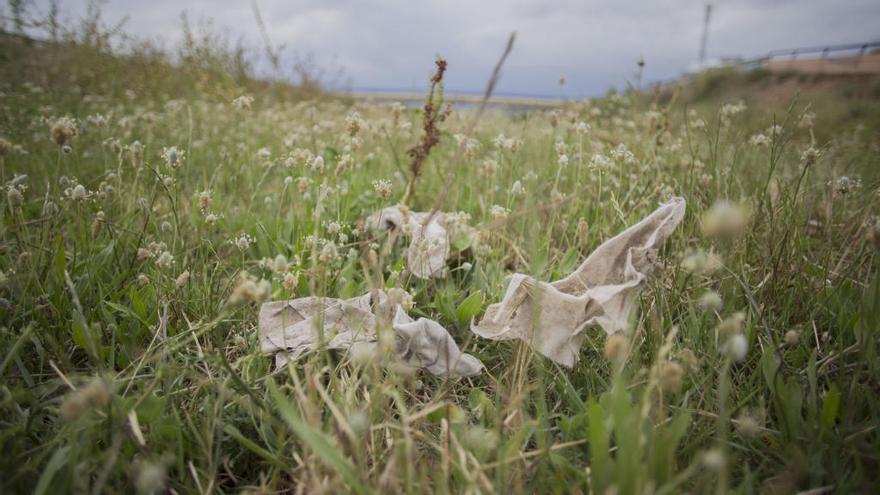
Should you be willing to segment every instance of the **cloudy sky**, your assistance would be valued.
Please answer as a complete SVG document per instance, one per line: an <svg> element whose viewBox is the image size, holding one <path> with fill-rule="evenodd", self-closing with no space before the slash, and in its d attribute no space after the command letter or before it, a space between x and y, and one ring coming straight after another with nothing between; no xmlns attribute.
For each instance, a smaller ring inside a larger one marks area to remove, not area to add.
<svg viewBox="0 0 880 495"><path fill-rule="evenodd" d="M645 58L645 81L672 79L697 60L705 1L675 0L467 0L256 0L273 44L284 44L287 62L296 54L310 54L324 66L344 68L347 88L423 90L437 53L448 59L447 89L461 91L481 91L512 30L517 32L517 42L503 73L497 93L576 97L595 95L634 80L638 58ZM880 41L880 0L714 0L707 56L759 56L773 49ZM105 21L114 22L129 17L124 29L134 35L159 40L170 49L180 37L180 12L186 10L190 20L211 18L216 26L259 47L259 33L250 0L104 0L102 10ZM74 20L84 12L89 0L59 0L63 16ZM49 1L33 0L44 11ZM563 88L558 85L561 74L568 80Z"/></svg>

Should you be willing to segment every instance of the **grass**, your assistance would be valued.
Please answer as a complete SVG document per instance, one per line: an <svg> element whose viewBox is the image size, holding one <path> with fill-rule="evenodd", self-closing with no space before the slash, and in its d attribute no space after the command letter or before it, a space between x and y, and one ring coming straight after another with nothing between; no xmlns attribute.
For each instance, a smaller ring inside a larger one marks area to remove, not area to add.
<svg viewBox="0 0 880 495"><path fill-rule="evenodd" d="M824 92L818 97L836 116L828 126L819 110L809 126L810 100L787 98L775 106L746 99L748 109L736 115L708 93L672 99L637 92L563 105L557 112L485 113L473 128L473 112L456 110L436 125L439 138L412 183L411 208L466 212L479 232L478 249L467 250L445 279L420 281L402 271L405 247L361 232L360 219L403 198L411 179L405 152L422 139L421 111L348 102L246 78L220 63L182 69L139 55L120 57L78 42L33 45L5 37L1 132L11 145L2 159L0 355L0 486L3 492L238 492L673 493L682 492L785 493L818 488L843 493L878 489L878 333L880 329L878 104L872 97ZM478 339L469 330L469 319L503 296L507 275L518 270L551 281L571 271L590 251L674 194L687 198L688 213L663 250L620 351L596 328L570 371L517 344ZM392 355L373 363L353 362L345 353L314 352L279 372L259 349L256 319L260 290L238 291L248 302L231 302L243 272L271 284L271 298L361 295L374 284L404 288L414 296L413 313L442 322L462 348L487 365L482 376L452 381L394 366ZM725 351L736 334L748 344L742 360ZM56 126L54 142L49 131L64 115L74 119L75 137ZM162 150L174 146L184 158L172 168ZM236 108L232 100L243 94L254 96L250 109ZM372 183L390 180L391 197L383 199ZM559 166L559 141L565 143L568 166ZM766 146L749 143L758 132L768 137ZM717 292L722 302L707 303L706 291ZM497 146L499 133L516 140ZM467 132L464 147L454 135Z"/></svg>

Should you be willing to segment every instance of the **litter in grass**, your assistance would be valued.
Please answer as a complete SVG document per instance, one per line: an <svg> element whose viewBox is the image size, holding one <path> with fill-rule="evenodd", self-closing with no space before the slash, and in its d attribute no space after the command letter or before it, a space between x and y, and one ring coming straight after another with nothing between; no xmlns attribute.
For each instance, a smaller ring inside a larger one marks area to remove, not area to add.
<svg viewBox="0 0 880 495"><path fill-rule="evenodd" d="M378 352L378 329L384 316L393 330L396 350L406 364L425 369L436 375L454 377L478 375L484 367L476 357L461 352L447 330L437 322L426 318L412 319L397 300L382 291L375 291L377 303L373 303L373 293L346 300L320 297L309 297L265 303L261 308L259 322L261 350L266 353L275 353L276 367L280 368L310 351L320 348L349 350L360 355Z"/></svg>
<svg viewBox="0 0 880 495"><path fill-rule="evenodd" d="M482 337L494 340L522 339L542 354L560 364L571 367L577 362L580 347L585 337L584 329L600 326L609 334L624 329L637 297L655 263L658 249L683 218L686 206L684 198L673 198L641 221L600 245L576 270L566 277L551 283L541 282L528 275L517 273L512 277L502 301L489 306L481 321L472 326L472 331Z"/></svg>
<svg viewBox="0 0 880 495"><path fill-rule="evenodd" d="M407 250L407 269L415 276L422 279L446 277L447 269L447 261L453 253L463 251L470 247L476 239L476 230L467 225L468 215L462 212L457 213L431 212L410 212L406 207L392 206L374 213L366 219L367 224L371 229L388 231L400 229L404 234L410 237L410 244Z"/></svg>

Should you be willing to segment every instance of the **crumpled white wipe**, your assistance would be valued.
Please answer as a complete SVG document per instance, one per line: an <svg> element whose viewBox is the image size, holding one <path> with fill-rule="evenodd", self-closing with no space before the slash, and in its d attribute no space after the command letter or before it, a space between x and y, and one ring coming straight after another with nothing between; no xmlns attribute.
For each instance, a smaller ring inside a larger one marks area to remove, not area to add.
<svg viewBox="0 0 880 495"><path fill-rule="evenodd" d="M398 206L391 206L374 213L367 218L366 223L372 229L385 231L399 229L410 238L410 244L407 249L407 270L415 276L422 279L446 277L447 272L447 262L452 252L451 244L456 235L473 239L476 231L461 220L461 214L452 214L441 212L412 212Z"/></svg>
<svg viewBox="0 0 880 495"><path fill-rule="evenodd" d="M307 352L320 348L352 350L358 347L367 348L377 345L376 327L378 318L375 311L393 310L392 328L394 333L396 349L404 361L411 365L426 369L435 375L451 377L473 376L482 372L483 365L476 357L461 352L447 330L437 322L426 318L412 319L399 303L392 303L385 291L377 291L379 302L373 308L371 293L345 300L332 298L310 297L264 303L261 308L259 318L259 333L262 352L274 354L279 369Z"/></svg>
<svg viewBox="0 0 880 495"><path fill-rule="evenodd" d="M586 328L601 326L609 335L625 328L637 297L655 263L658 249L684 217L686 205L684 198L676 197L665 203L641 221L600 245L576 270L566 277L551 283L539 281L527 275L517 273L513 275L501 302L490 305L479 323L472 325L472 331L482 337L494 340L522 339L543 355L564 366L571 367L577 362L581 345L586 336L583 332Z"/></svg>

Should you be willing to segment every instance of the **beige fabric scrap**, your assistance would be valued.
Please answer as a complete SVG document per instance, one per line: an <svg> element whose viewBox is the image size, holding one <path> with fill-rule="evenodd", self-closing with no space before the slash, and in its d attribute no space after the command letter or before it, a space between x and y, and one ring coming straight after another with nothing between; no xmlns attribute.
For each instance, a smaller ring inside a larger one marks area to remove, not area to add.
<svg viewBox="0 0 880 495"><path fill-rule="evenodd" d="M574 272L562 279L551 283L542 282L522 273L513 275L501 303L491 304L480 322L472 326L472 331L482 337L494 340L522 339L535 350L562 365L572 367L578 360L580 346L585 338L584 329L600 326L609 334L625 328L638 294L655 263L658 249L681 221L685 212L685 199L677 197L663 204L647 217L600 245Z"/></svg>
<svg viewBox="0 0 880 495"><path fill-rule="evenodd" d="M367 225L374 230L390 230L401 229L404 234L410 236L410 244L407 250L407 270L417 277L422 279L446 277L447 263L452 251L450 246L454 234L473 238L476 230L458 221L453 221L454 214L439 212L412 212L398 206L392 206L374 213L366 219ZM448 227L452 227L458 232L449 232Z"/></svg>
<svg viewBox="0 0 880 495"><path fill-rule="evenodd" d="M320 348L323 341L323 348L350 350L354 348L375 346L377 339L376 327L378 318L376 311L393 311L392 327L395 335L396 350L407 363L425 369L436 375L458 377L478 375L484 366L476 357L461 352L447 330L437 322L426 318L411 319L399 303L392 302L384 291L377 291L379 303L373 307L371 293L347 300L317 297L307 297L289 300L269 302L262 305L259 318L259 332L262 352L274 354L276 358L276 365L279 369L308 352Z"/></svg>

